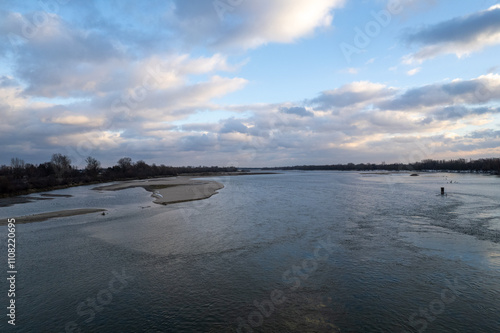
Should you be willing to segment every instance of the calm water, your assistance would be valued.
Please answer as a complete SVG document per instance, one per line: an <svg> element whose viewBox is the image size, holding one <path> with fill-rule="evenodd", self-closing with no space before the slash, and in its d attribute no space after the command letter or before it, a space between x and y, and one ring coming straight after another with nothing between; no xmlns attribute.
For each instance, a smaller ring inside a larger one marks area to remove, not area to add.
<svg viewBox="0 0 500 333"><path fill-rule="evenodd" d="M17 226L17 332L69 332L76 327L85 332L300 332L500 332L500 177L435 173L418 176L325 172L289 172L284 174L213 178L226 184L220 193L206 200L163 206L153 204L149 193L139 188L113 192L91 191L92 186L53 191L58 194L72 194L73 198L59 198L0 208L2 218L62 209L86 207L109 209L109 215L91 214ZM7 285L3 277L0 286L2 307L7 306ZM6 257L6 226L1 226L2 253ZM4 313L0 331L11 331ZM441 186L446 186L447 196L438 196Z"/></svg>

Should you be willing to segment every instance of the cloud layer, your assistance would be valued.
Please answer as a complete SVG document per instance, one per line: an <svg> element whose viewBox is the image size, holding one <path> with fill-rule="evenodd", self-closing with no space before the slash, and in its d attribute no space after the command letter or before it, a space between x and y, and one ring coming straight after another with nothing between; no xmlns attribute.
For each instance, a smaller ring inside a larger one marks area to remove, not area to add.
<svg viewBox="0 0 500 333"><path fill-rule="evenodd" d="M69 155L75 165L82 166L87 155L95 156L108 166L124 156L173 165L215 165L262 166L316 163L378 162L382 160L408 162L419 158L450 157L454 154L491 155L499 153L500 141L497 128L500 94L500 75L493 73L401 88L380 80L363 79L358 81L329 86L313 95L274 103L227 104L219 100L254 83L240 75L241 54L268 44L295 43L333 25L334 12L345 4L340 0L317 0L233 1L231 7L215 7L216 2L200 0L184 1L157 2L158 14L151 8L136 9L142 4L121 3L107 13L97 6L106 4L79 2L72 7L82 17L69 19L62 7L52 12L0 10L0 54L2 68L8 68L0 77L0 138L3 164L16 155L36 164L48 160L51 154L58 152ZM500 6L421 29L407 36L406 42L422 46L410 59L419 62L446 53L454 53L460 56L498 42ZM417 77L421 67L406 72ZM126 22L118 20L110 13L126 17ZM350 75L360 74L353 70Z"/></svg>
<svg viewBox="0 0 500 333"><path fill-rule="evenodd" d="M420 47L418 51L406 57L406 62L411 63L415 62L420 63L425 60L444 54L454 54L458 57L462 57L481 50L486 47L500 44L500 5L496 5L486 10L482 11L463 17L459 17L433 25L422 28L415 32L409 34L405 37L405 41L410 44L418 44Z"/></svg>

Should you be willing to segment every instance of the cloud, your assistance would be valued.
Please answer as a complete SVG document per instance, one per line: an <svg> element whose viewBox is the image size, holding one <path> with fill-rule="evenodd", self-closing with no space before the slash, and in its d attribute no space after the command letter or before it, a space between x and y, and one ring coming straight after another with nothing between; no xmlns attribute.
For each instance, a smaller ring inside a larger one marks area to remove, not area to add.
<svg viewBox="0 0 500 333"><path fill-rule="evenodd" d="M242 105L218 104L222 97L246 87L250 83L237 72L242 64L233 64L230 51L236 51L235 59L240 59L243 51L272 43L294 43L332 25L333 12L344 3L336 0L224 1L233 7L220 19L212 1L198 0L161 2L161 7L138 3L113 3L113 10L102 10L103 2L77 2L66 9L82 14L68 22L65 9L48 15L48 21L29 38L23 37L23 20L32 18L33 12L0 12L0 55L7 70L0 78L0 137L3 159L19 156L33 163L46 162L55 151L68 154L75 164L82 166L84 157L91 155L101 160L106 166L114 163L127 152L134 160L143 159L150 163L222 165L233 161L242 166L317 163L375 162L381 159L389 161L418 148L420 144L431 141L439 152L472 151L469 143L487 153L495 152L486 141L499 141L494 132L479 132L499 119L497 102L500 97L500 75L491 74L471 79L411 87L405 90L380 82L360 81L332 87L315 95L297 96L298 100ZM407 0L404 5L413 9L422 2ZM410 42L431 45L432 40L415 39ZM15 33L20 37L11 43L8 33ZM415 68L407 74L415 74L419 68ZM357 67L346 71L355 74Z"/></svg>
<svg viewBox="0 0 500 333"><path fill-rule="evenodd" d="M441 84L433 84L407 90L406 92L394 99L382 101L377 105L381 108L391 110L403 110L414 109L444 105L465 103L466 104L481 104L500 99L500 75L494 74L488 74L469 80L455 80L449 83Z"/></svg>
<svg viewBox="0 0 500 333"><path fill-rule="evenodd" d="M185 124L181 126L182 131L195 132L217 132L219 127L219 125L218 124L206 123L193 123L189 124Z"/></svg>
<svg viewBox="0 0 500 333"><path fill-rule="evenodd" d="M0 88L10 87L14 87L19 85L18 81L11 77L7 76L1 76L0 79Z"/></svg>
<svg viewBox="0 0 500 333"><path fill-rule="evenodd" d="M500 130L486 129L487 130L483 130L475 131L466 135L467 138L480 139L500 139Z"/></svg>
<svg viewBox="0 0 500 333"><path fill-rule="evenodd" d="M51 119L50 122L58 124L71 125L78 125L95 124L97 120L81 115L67 115L69 116L58 117Z"/></svg>
<svg viewBox="0 0 500 333"><path fill-rule="evenodd" d="M319 0L315 1L303 0L277 0L271 1L259 0L235 2L235 4L224 2L225 6L216 6L217 1L196 0L192 1L176 0L175 9L172 17L175 21L175 25L193 42L208 41L211 46L248 49L255 48L268 43L291 43L298 39L312 34L316 29L330 26L333 18L332 10L343 6L344 0Z"/></svg>
<svg viewBox="0 0 500 333"><path fill-rule="evenodd" d="M123 66L123 56L119 54L105 34L100 32L77 29L70 26L57 15L51 14L45 24L33 29L33 36L25 39L26 33L23 34L23 22L29 22L29 14L10 13L9 16L17 17L13 31L19 32L18 37L24 41L14 47L10 45L9 50L15 52L15 61L13 65L16 77L26 83L26 94L49 97L85 94L85 92L95 92L95 86L88 85L89 82L107 82L109 77L118 66ZM11 36L12 32L5 31L4 34Z"/></svg>
<svg viewBox="0 0 500 333"><path fill-rule="evenodd" d="M421 67L417 67L417 68L412 69L407 72L407 75L412 76L416 74L421 71Z"/></svg>
<svg viewBox="0 0 500 333"><path fill-rule="evenodd" d="M320 94L320 96L308 101L310 105L315 105L317 109L329 110L330 109L356 105L360 103L374 102L380 99L395 94L394 90L383 85L366 81L360 81L348 84L336 89L325 91Z"/></svg>
<svg viewBox="0 0 500 333"><path fill-rule="evenodd" d="M449 106L444 108L438 109L428 114L426 118L422 120L422 124L428 124L434 121L454 121L469 117L472 117L489 114L500 114L500 108L487 107L469 108L463 105L458 105L456 106Z"/></svg>
<svg viewBox="0 0 500 333"><path fill-rule="evenodd" d="M241 122L241 120L240 120L232 118L226 120L221 130L220 129L220 133L244 133L242 134L248 133L248 127Z"/></svg>
<svg viewBox="0 0 500 333"><path fill-rule="evenodd" d="M217 143L217 137L213 134L204 134L200 135L196 135L186 136L181 139L181 143L178 150L185 151L213 151Z"/></svg>
<svg viewBox="0 0 500 333"><path fill-rule="evenodd" d="M426 98L415 98L418 92L429 95L429 86L411 88L398 94L398 90L376 83L365 81L339 87L320 94L316 99L306 100L312 106L297 106L291 103L224 106L211 104L212 97L234 88L232 79L214 77L201 83L154 91L127 114L111 112L103 101L100 108L92 108L87 100L65 105L45 103L31 104L29 97L19 95L20 88L15 86L0 88L0 98L10 106L4 109L0 106L0 116L8 122L0 125L4 154L11 157L23 154L49 157L55 151L66 152L77 164L79 160L77 148L83 144L83 155L92 155L106 163L115 163L121 150L135 159L145 159L149 162L164 163L166 155L177 164L222 164L230 160L246 166L269 165L269 161L279 164L306 163L314 158L314 163L332 163L328 156L339 153L343 162L392 161L397 155L406 156L432 137L432 144L439 148L443 143L449 151L475 153L467 141L466 133L451 140L441 136L465 127L461 120L475 121L482 117L499 115L499 108L492 105L467 105L478 82L492 89L488 102L494 97L498 77L491 74L480 78L429 85L434 89L440 90L445 98L432 99L422 107ZM230 116L217 122L189 122L179 126L171 123L169 119L186 119L186 115L209 109L241 113L238 117ZM485 138L472 144L486 155L492 153L495 148L485 142L489 139ZM24 129L22 135L15 130L20 127ZM348 112L330 112L341 109ZM433 158L431 153L423 157Z"/></svg>
<svg viewBox="0 0 500 333"><path fill-rule="evenodd" d="M481 50L485 47L500 44L500 5L495 5L487 10L481 11L467 16L459 17L433 25L425 27L404 37L405 41L410 44L417 44L421 45L420 49L416 52L403 58L405 63L420 63L425 60L444 54L454 54L459 58Z"/></svg>
<svg viewBox="0 0 500 333"><path fill-rule="evenodd" d="M280 107L280 112L287 114L292 114L297 115L301 117L311 117L315 115L304 107L282 107L281 109Z"/></svg>

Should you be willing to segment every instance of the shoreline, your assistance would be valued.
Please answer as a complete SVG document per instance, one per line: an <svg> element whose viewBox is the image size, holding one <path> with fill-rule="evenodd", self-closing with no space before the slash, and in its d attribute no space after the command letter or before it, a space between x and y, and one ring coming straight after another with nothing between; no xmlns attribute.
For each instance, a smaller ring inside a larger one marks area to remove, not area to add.
<svg viewBox="0 0 500 333"><path fill-rule="evenodd" d="M50 187L40 188L34 188L13 193L5 194L7 193L0 193L0 199L16 198L21 196L25 196L42 192L48 192L56 190L82 186L98 185L112 182L131 181L138 180L141 178L122 178L124 179L110 180L96 180L88 182L71 183L64 185L58 185ZM182 173L175 176L163 176L147 178L143 178L143 180L151 180L167 178L173 178L182 176L191 177L206 177L229 176L257 175L272 174L279 174L279 172L268 171L256 172L245 172L237 171L235 172L213 172L191 173Z"/></svg>
<svg viewBox="0 0 500 333"><path fill-rule="evenodd" d="M276 172L249 173L245 172L207 173L183 175L179 176L119 181L115 184L99 186L92 188L92 190L101 191L117 191L131 188L142 187L147 191L152 193L153 203L163 205L207 199L216 194L225 186L221 183L216 181L198 179L206 177L229 176L257 175L266 174L276 174ZM108 210L100 208L82 208L57 211L14 217L19 224L40 222L56 218L104 212ZM32 200L48 200L59 197L64 197L69 198L69 195L52 194L41 194L41 197L29 199L28 198L12 199L13 204L30 202ZM7 225L7 218L0 220L0 226Z"/></svg>
<svg viewBox="0 0 500 333"><path fill-rule="evenodd" d="M82 208L80 209L74 209L57 211L28 215L18 217L14 217L16 224L22 224L27 223L40 222L56 218L73 216L93 213L104 212L107 210L105 209L91 209L93 208L87 209ZM0 225L8 225L7 219L3 219L0 221Z"/></svg>

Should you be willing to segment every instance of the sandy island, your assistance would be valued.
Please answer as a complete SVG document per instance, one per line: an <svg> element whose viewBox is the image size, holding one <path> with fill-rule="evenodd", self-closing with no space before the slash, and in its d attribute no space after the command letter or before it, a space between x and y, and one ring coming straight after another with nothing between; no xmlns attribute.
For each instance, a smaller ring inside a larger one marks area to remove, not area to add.
<svg viewBox="0 0 500 333"><path fill-rule="evenodd" d="M189 176L182 176L140 180L126 181L121 181L116 184L96 187L92 190L107 191L114 191L137 187L141 187L153 193L154 203L165 205L175 203L206 199L217 193L218 189L223 189L224 185L218 182L198 179L193 179L194 174ZM19 217L15 217L16 223L24 223L39 222L54 218L64 217L94 213L107 211L104 209L91 208L93 209L76 209L66 210L23 216ZM27 201L14 202L15 203L28 202L28 199L35 200L50 199L46 197L71 197L68 195L46 194L41 195L47 198L19 198ZM273 174L264 172L262 173L228 173L212 175L207 174L196 176L230 176L256 174ZM7 219L0 219L0 225L7 225Z"/></svg>
<svg viewBox="0 0 500 333"><path fill-rule="evenodd" d="M37 214L18 217L15 217L16 224L19 224L35 222L39 222L54 218L73 216L106 211L105 209L72 209L70 210L66 210ZM7 225L9 219L0 219L0 225Z"/></svg>
<svg viewBox="0 0 500 333"><path fill-rule="evenodd" d="M152 196L155 198L154 203L166 205L169 204L204 199L208 198L217 193L218 190L224 187L220 182L196 179L189 176L180 176L178 177L172 177L153 179L142 180L126 181L111 185L97 187L93 190L99 190L114 191L137 187L142 187L148 191L153 192Z"/></svg>

